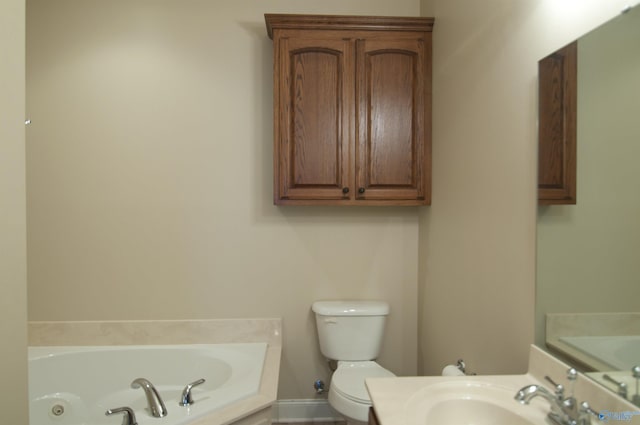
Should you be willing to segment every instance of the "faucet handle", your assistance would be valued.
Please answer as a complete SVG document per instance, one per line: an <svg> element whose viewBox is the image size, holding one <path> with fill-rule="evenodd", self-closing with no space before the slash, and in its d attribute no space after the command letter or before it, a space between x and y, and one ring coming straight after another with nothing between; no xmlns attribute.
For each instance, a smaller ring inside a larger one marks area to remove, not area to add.
<svg viewBox="0 0 640 425"><path fill-rule="evenodd" d="M118 408L110 409L105 412L106 417L116 413L124 413L123 418L122 425L137 425L136 418L134 412L131 408L127 407L120 407Z"/></svg>
<svg viewBox="0 0 640 425"><path fill-rule="evenodd" d="M600 413L596 411L591 408L588 402L584 401L580 404L579 411L579 415L577 425L591 425L591 415L601 420Z"/></svg>
<svg viewBox="0 0 640 425"><path fill-rule="evenodd" d="M613 379L610 375L604 373L603 378L603 379L616 385L617 387L617 394L621 396L626 399L628 394L627 388L627 384L624 382Z"/></svg>
<svg viewBox="0 0 640 425"><path fill-rule="evenodd" d="M564 394L564 386L561 384L557 384L551 377L547 376L543 377L554 387L556 397L561 400Z"/></svg>
<svg viewBox="0 0 640 425"><path fill-rule="evenodd" d="M188 406L194 403L191 393L191 389L195 386L205 383L205 379L200 379L198 380L193 382L187 385L184 389L182 393L181 400L179 403L180 406Z"/></svg>
<svg viewBox="0 0 640 425"><path fill-rule="evenodd" d="M567 370L567 379L569 382L569 397L573 397L574 395L575 382L576 382L578 375L578 371L574 368L572 367Z"/></svg>
<svg viewBox="0 0 640 425"><path fill-rule="evenodd" d="M635 378L636 383L635 388L635 393L632 397L632 402L635 404L640 406L640 365L635 365L637 366L632 367L631 371L632 373L632 377Z"/></svg>

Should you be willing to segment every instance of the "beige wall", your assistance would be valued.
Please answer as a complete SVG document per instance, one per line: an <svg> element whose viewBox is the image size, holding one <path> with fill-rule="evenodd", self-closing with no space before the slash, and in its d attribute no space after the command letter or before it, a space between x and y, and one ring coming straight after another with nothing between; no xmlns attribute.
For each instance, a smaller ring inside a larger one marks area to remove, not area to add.
<svg viewBox="0 0 640 425"><path fill-rule="evenodd" d="M272 201L272 42L267 37L263 16L265 12L403 15L419 15L419 0L242 1L139 1L29 0L27 14L27 111L32 123L27 132L29 320L77 320L283 317L284 346L279 398L314 398L313 379L328 379L329 371L319 352L310 304L317 299L363 298L389 300L391 312L381 363L400 375L417 373L417 330L418 208L318 208L274 207Z"/></svg>
<svg viewBox="0 0 640 425"><path fill-rule="evenodd" d="M1 422L8 424L28 424L27 394L26 327L26 236L25 213L25 132L24 127L25 81L24 77L25 65L24 57L25 7L24 0L3 0L0 4L0 51L2 55L0 62L0 146L0 292L0 359L0 376L2 380L0 399Z"/></svg>
<svg viewBox="0 0 640 425"><path fill-rule="evenodd" d="M463 0L422 0L422 14L436 17L434 37L433 205L420 213L419 330L420 371L427 374L439 373L443 364L464 357L470 369L479 373L512 373L526 370L528 346L533 340L534 330L535 251L536 95L537 60L612 17L623 8L625 1L530 0L522 1L493 0L482 2Z"/></svg>
<svg viewBox="0 0 640 425"><path fill-rule="evenodd" d="M479 373L507 373L525 370L528 344L533 340L535 205L535 88L538 59L617 13L625 2L533 1L422 0L422 14L437 17L434 44L434 206L420 209L275 208L271 203L271 43L264 34L263 12L338 13L417 15L418 1L250 1L172 8L170 2L98 2L33 0L29 2L28 113L34 122L28 132L29 314L31 320L150 319L283 316L285 344L280 398L311 397L311 379L328 375L317 350L309 305L314 299L348 297L387 298L393 309L381 362L399 374L415 374L416 362L424 373L438 373L444 363L463 357ZM416 359L418 325L420 344Z"/></svg>
<svg viewBox="0 0 640 425"><path fill-rule="evenodd" d="M640 264L637 257L640 250L640 197L637 159L640 155L640 127L637 122L640 108L640 57L637 46L640 39L640 8L619 17L609 24L581 38L578 44L578 167L577 206L540 207L538 211L538 287L536 305L536 343L544 344L544 313L629 312L638 311Z"/></svg>

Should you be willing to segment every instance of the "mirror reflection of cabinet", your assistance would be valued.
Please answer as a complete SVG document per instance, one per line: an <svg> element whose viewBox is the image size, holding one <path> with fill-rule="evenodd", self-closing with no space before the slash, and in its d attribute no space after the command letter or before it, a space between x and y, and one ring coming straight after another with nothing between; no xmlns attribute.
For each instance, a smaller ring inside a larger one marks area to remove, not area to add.
<svg viewBox="0 0 640 425"><path fill-rule="evenodd" d="M576 204L576 147L577 85L577 42L573 42L539 61L539 118L538 127L539 146L538 169L538 201L539 205L558 204Z"/></svg>
<svg viewBox="0 0 640 425"><path fill-rule="evenodd" d="M269 35L274 41L274 203L278 205L425 205L430 203L431 153L431 40L432 18L413 18L267 14L265 18Z"/></svg>
<svg viewBox="0 0 640 425"><path fill-rule="evenodd" d="M536 285L536 345L556 351L560 348L549 345L555 338L549 331L553 328L557 337L582 337L639 336L640 322L639 304L640 248L640 168L637 163L640 156L640 60L640 7L636 6L578 39L577 128L577 160L580 202L575 205L542 206L538 208L537 220ZM603 372L619 380L631 379L631 372L626 365L623 371L612 372L613 363L599 368L593 361L604 358L604 354L592 352L588 346L574 341L576 354L564 351L565 359L579 369L581 365L600 370L589 375L608 388L616 389L610 382L602 381ZM621 354L635 353L628 349L620 350L618 343L605 342L598 348ZM640 351L636 350L633 361L640 360ZM629 390L629 397L635 395L635 384ZM567 317L560 326L557 320L561 316ZM591 357L576 361L579 355ZM553 316L554 326L549 326Z"/></svg>

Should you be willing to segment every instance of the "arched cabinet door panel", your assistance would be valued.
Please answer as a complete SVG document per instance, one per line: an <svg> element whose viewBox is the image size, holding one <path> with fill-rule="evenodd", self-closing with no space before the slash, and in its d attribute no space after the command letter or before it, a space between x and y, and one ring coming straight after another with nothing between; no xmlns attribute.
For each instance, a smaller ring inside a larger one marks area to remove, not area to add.
<svg viewBox="0 0 640 425"><path fill-rule="evenodd" d="M415 38L397 41L391 37L372 40L365 39L357 41L357 78L358 125L356 149L357 160L356 165L357 187L365 189L363 193L357 192L355 197L370 199L424 200L426 196L425 177L430 165L425 158L425 113L427 78L426 68L427 64L425 41L418 32Z"/></svg>
<svg viewBox="0 0 640 425"><path fill-rule="evenodd" d="M277 190L279 198L293 200L318 199L343 199L343 189L349 185L349 136L349 112L352 108L349 89L352 84L350 70L353 61L349 58L350 44L343 40L323 40L309 34L292 39L283 39L280 45L279 114L277 118L279 131L277 163L279 178Z"/></svg>

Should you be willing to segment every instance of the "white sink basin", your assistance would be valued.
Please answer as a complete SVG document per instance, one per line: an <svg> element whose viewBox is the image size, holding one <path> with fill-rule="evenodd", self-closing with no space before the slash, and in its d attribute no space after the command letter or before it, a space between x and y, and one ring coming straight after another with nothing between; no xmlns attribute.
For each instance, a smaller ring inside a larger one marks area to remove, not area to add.
<svg viewBox="0 0 640 425"><path fill-rule="evenodd" d="M405 424L410 425L423 425L427 424L452 425L540 425L549 423L546 417L549 410L548 404L541 400L533 400L530 405L523 405L514 400L514 395L520 389L477 380L460 380L437 383L424 388L412 395L405 405Z"/></svg>

